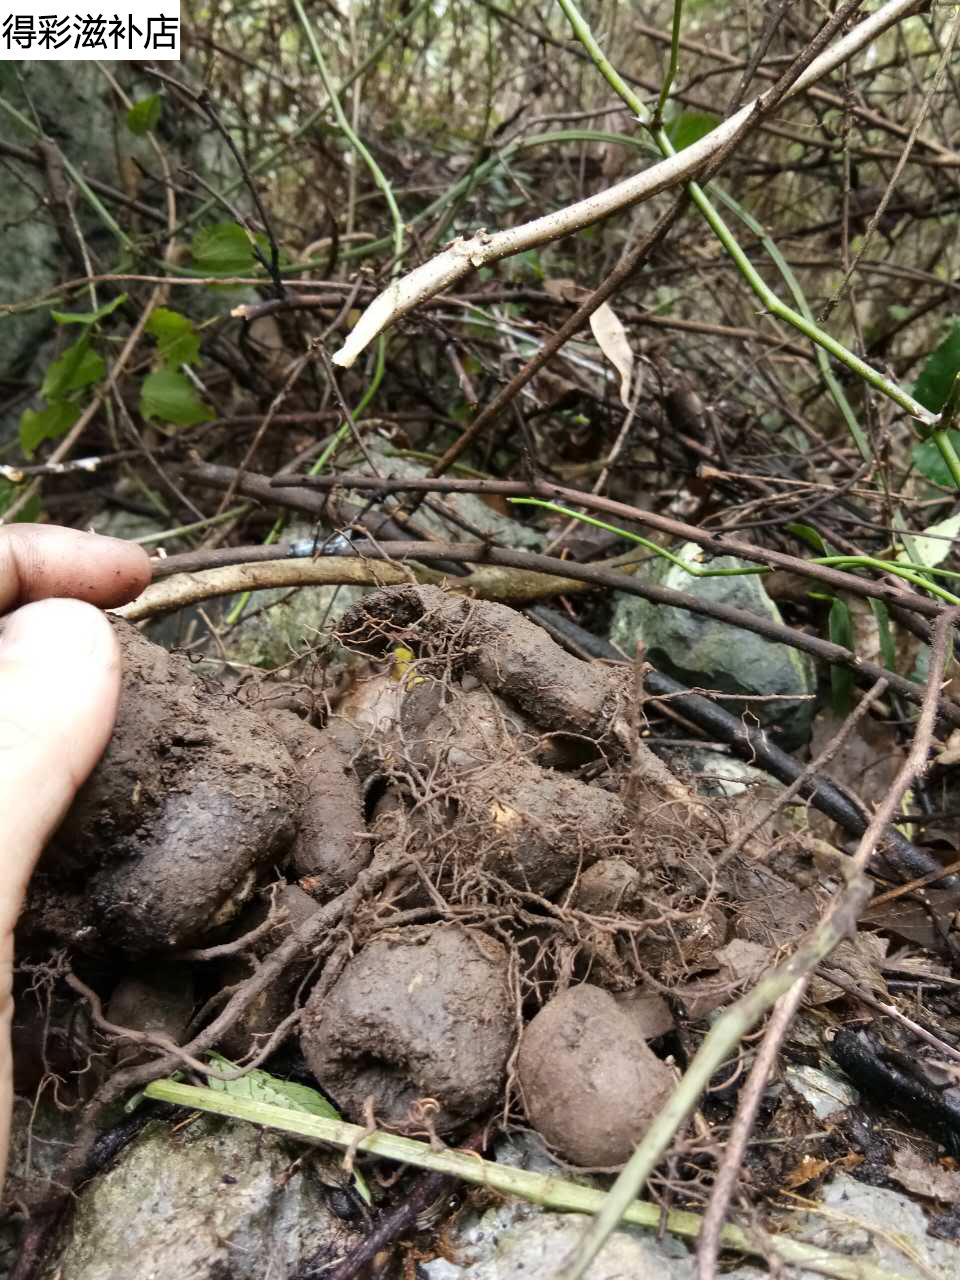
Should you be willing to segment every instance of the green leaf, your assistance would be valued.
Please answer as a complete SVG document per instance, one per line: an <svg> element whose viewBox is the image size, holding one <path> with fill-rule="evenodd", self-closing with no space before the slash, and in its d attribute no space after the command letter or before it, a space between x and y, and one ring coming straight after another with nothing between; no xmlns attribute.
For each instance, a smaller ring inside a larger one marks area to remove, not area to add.
<svg viewBox="0 0 960 1280"><path fill-rule="evenodd" d="M124 1104L123 1110L125 1114L129 1115L135 1113L148 1098L145 1090L141 1090L130 1096ZM172 1082L177 1083L185 1079L185 1073L179 1071L167 1078Z"/></svg>
<svg viewBox="0 0 960 1280"><path fill-rule="evenodd" d="M667 134L675 150L682 151L708 134L719 124L719 117L709 112L691 110L682 112L668 127Z"/></svg>
<svg viewBox="0 0 960 1280"><path fill-rule="evenodd" d="M803 523L797 522L790 522L786 527L788 531L803 541L820 555L828 554L821 534L815 529Z"/></svg>
<svg viewBox="0 0 960 1280"><path fill-rule="evenodd" d="M896 671L896 650L887 607L883 601L869 597L869 602L878 630L879 647L885 669L892 671Z"/></svg>
<svg viewBox="0 0 960 1280"><path fill-rule="evenodd" d="M545 275L539 250L535 249L530 249L514 255L511 261L514 265L514 274L520 276L524 274L524 268L538 280L543 281Z"/></svg>
<svg viewBox="0 0 960 1280"><path fill-rule="evenodd" d="M342 1121L342 1116L318 1090L292 1081L283 1080L259 1069L255 1069L234 1080L222 1080L210 1077L206 1080L210 1089L224 1092L232 1096L338 1121ZM237 1071L237 1065L218 1053L211 1053L207 1055L213 1066ZM372 1201L368 1187L359 1174L355 1174L358 1190L369 1205Z"/></svg>
<svg viewBox="0 0 960 1280"><path fill-rule="evenodd" d="M109 302L104 304L95 311L70 313L51 310L51 316L58 324L79 324L87 326L95 323L109 315L127 300L127 294L122 294Z"/></svg>
<svg viewBox="0 0 960 1280"><path fill-rule="evenodd" d="M192 383L179 371L164 369L146 376L141 390L140 409L142 417L148 421L157 419L179 427L193 425L212 419L215 415L213 410L201 400Z"/></svg>
<svg viewBox="0 0 960 1280"><path fill-rule="evenodd" d="M199 355L199 338L190 319L171 309L165 308L157 308L151 313L146 326L146 331L157 340L160 354L165 363L173 366L196 363Z"/></svg>
<svg viewBox="0 0 960 1280"><path fill-rule="evenodd" d="M73 401L59 400L38 412L28 408L24 410L20 418L19 431L21 448L27 457L32 457L34 449L45 440L59 438L65 434L80 415L80 406Z"/></svg>
<svg viewBox="0 0 960 1280"><path fill-rule="evenodd" d="M892 527L896 533L902 546L902 551L897 554L897 560L902 563L915 565L919 575L930 581L934 580L932 575L924 573L923 552L919 544L920 535L911 531L900 509L896 508L893 512L891 519Z"/></svg>
<svg viewBox="0 0 960 1280"><path fill-rule="evenodd" d="M831 703L834 714L838 717L846 717L851 710L854 681L854 673L848 668L838 663L833 663L830 668L831 682ZM831 641L848 649L853 649L854 643L852 618L848 604L838 597L833 600L829 616L829 633Z"/></svg>
<svg viewBox="0 0 960 1280"><path fill-rule="evenodd" d="M250 236L237 222L223 222L200 230L195 234L191 247L194 268L206 274L213 275L219 274L232 275L249 273L253 269L255 262Z"/></svg>
<svg viewBox="0 0 960 1280"><path fill-rule="evenodd" d="M154 129L159 121L162 109L162 96L158 93L137 101L128 111L126 117L127 126L131 132L138 136L145 135Z"/></svg>
<svg viewBox="0 0 960 1280"><path fill-rule="evenodd" d="M912 459L915 467L926 479L942 487L955 488L953 479L941 454L933 440L915 443L912 447ZM960 431L951 431L947 433L955 449L960 450Z"/></svg>
<svg viewBox="0 0 960 1280"><path fill-rule="evenodd" d="M929 568L933 568L940 564L948 555L956 538L960 532L960 511L919 533L908 534L905 530L900 530L905 550L897 555L898 562Z"/></svg>
<svg viewBox="0 0 960 1280"><path fill-rule="evenodd" d="M106 367L102 358L89 347L89 334L85 334L48 367L41 389L41 394L50 401L64 398L71 391L82 389L101 380L106 372Z"/></svg>
<svg viewBox="0 0 960 1280"><path fill-rule="evenodd" d="M912 395L931 412L940 412L960 368L960 320L954 319L946 336L928 358L912 390Z"/></svg>
<svg viewBox="0 0 960 1280"><path fill-rule="evenodd" d="M14 523L21 522L32 523L36 522L41 512L41 503L39 494L35 494L24 506L18 515L13 518ZM4 513L20 492L20 486L0 478L0 514Z"/></svg>

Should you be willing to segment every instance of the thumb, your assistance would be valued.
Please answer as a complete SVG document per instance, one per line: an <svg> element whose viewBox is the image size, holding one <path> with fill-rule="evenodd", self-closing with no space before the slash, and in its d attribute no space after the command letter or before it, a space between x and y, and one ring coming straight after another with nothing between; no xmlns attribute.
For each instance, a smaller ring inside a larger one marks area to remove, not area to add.
<svg viewBox="0 0 960 1280"><path fill-rule="evenodd" d="M120 651L107 618L91 605L68 599L49 599L26 605L5 619L0 637L0 1182L5 1162L12 1095L12 1078L9 1036L12 1014L13 931L31 872L45 844L107 744L115 718L120 686Z"/></svg>
<svg viewBox="0 0 960 1280"><path fill-rule="evenodd" d="M107 618L92 606L68 599L49 599L26 605L5 619L0 637L0 867L0 933L11 931L36 859L108 742L116 714L120 682L119 648Z"/></svg>

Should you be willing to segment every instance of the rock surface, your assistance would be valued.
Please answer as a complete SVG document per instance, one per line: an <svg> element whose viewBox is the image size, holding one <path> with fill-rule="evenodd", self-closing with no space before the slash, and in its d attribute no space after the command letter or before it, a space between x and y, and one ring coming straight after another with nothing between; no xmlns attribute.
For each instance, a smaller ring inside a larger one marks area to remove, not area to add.
<svg viewBox="0 0 960 1280"><path fill-rule="evenodd" d="M519 1222L496 1242L495 1252L470 1265L459 1267L443 1260L434 1261L425 1268L429 1280L521 1280L553 1280L582 1237L587 1220L581 1215L540 1214ZM659 1243L651 1237L619 1231L613 1234L584 1275L587 1280L694 1280L693 1263L683 1246L669 1239Z"/></svg>
<svg viewBox="0 0 960 1280"><path fill-rule="evenodd" d="M768 774L740 760L731 754L703 748L692 743L664 751L664 756L672 770L691 782L700 794L720 798L733 798L761 788L779 788L780 784Z"/></svg>
<svg viewBox="0 0 960 1280"><path fill-rule="evenodd" d="M92 63L73 62L67 75L61 63L25 59L0 63L0 94L26 117L35 109L66 155L89 177L117 182L114 127L108 86ZM0 294L7 303L43 296L68 274L81 274L62 269L66 256L50 209L43 167L4 157L4 234L0 247ZM0 350L0 379L25 375L39 354L38 368L57 354L51 339L56 331L48 307L28 308L3 316L3 341ZM82 199L77 201L74 212L93 250L112 249L115 240ZM30 152L35 144L34 135L4 114L3 137ZM12 396L15 412L0 412L0 441L15 438L22 404ZM66 332L64 346L75 340L78 334ZM126 63L117 72L127 80Z"/></svg>
<svg viewBox="0 0 960 1280"><path fill-rule="evenodd" d="M960 1273L960 1246L929 1236L922 1210L901 1194L861 1184L841 1173L823 1189L822 1212L789 1215L785 1224L791 1235L849 1258L852 1268L862 1261L899 1280L951 1280ZM436 1259L423 1266L429 1280L551 1280L582 1237L586 1219L579 1215L549 1213L514 1200L468 1218L446 1238L458 1260ZM585 1280L691 1280L697 1274L691 1245L667 1234L659 1240L643 1229L629 1228L616 1232L585 1274ZM724 1271L725 1280L760 1280L770 1274L768 1269L745 1261L731 1271ZM528 1153L521 1159L505 1161L566 1177L564 1170ZM792 1266L782 1267L783 1280L822 1280L818 1273Z"/></svg>
<svg viewBox="0 0 960 1280"><path fill-rule="evenodd" d="M909 1280L954 1280L960 1273L960 1245L928 1235L925 1213L915 1201L900 1193L867 1185L841 1172L824 1188L819 1206L795 1221L790 1233L807 1243L841 1253L851 1254L881 1270ZM813 1272L802 1272L802 1280L814 1280Z"/></svg>
<svg viewBox="0 0 960 1280"><path fill-rule="evenodd" d="M172 1133L167 1122L152 1123L109 1171L82 1191L66 1243L43 1280L185 1280L260 1280L290 1276L301 1264L318 1255L329 1263L341 1256L358 1239L357 1225L338 1218L328 1205L335 1202L331 1192L343 1178L337 1167L316 1165L313 1154L299 1164L305 1148L248 1124L206 1116Z"/></svg>
<svg viewBox="0 0 960 1280"><path fill-rule="evenodd" d="M792 697L803 698L815 692L815 674L811 659L796 650L710 618L679 609L657 605L634 596L619 594L610 631L610 641L631 656L641 641L652 664L691 686L744 695L778 695L786 700L761 703L725 699L722 705L734 714L750 713L761 725L781 727L780 744L788 748L799 746L809 735L813 702L787 700ZM692 594L705 601L732 606L774 622L783 622L779 610L766 592L758 575L700 578L667 561L659 561L649 575L664 587ZM715 569L748 567L746 563L729 556L702 562ZM689 543L677 549L680 560L700 563L697 545Z"/></svg>

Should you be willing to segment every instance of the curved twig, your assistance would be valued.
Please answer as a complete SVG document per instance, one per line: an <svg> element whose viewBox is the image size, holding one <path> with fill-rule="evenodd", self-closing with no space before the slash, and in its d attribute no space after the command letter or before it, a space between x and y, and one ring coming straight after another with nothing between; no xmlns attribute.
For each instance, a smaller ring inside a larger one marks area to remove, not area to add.
<svg viewBox="0 0 960 1280"><path fill-rule="evenodd" d="M762 107L764 95L759 96L690 147L608 189L555 212L491 235L483 229L469 239L458 238L444 251L388 286L366 309L351 334L332 360L347 368L384 329L425 300L480 267L566 236L665 190L689 181L720 152L733 145ZM918 0L890 0L812 62L785 95L787 99L798 95L870 43L891 26L920 7Z"/></svg>

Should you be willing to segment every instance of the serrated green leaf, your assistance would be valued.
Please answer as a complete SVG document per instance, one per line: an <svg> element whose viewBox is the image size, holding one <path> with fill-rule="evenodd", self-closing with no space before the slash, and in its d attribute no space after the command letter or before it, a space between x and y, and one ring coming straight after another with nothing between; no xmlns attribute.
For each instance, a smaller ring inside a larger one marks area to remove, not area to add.
<svg viewBox="0 0 960 1280"><path fill-rule="evenodd" d="M71 313L52 310L50 315L58 324L79 324L87 326L95 323L109 315L127 300L127 294L121 294L116 298L104 304L95 311L91 312L79 312Z"/></svg>
<svg viewBox="0 0 960 1280"><path fill-rule="evenodd" d="M946 336L929 356L912 390L914 397L929 410L938 413L942 409L955 378L960 369L960 320L954 319Z"/></svg>
<svg viewBox="0 0 960 1280"><path fill-rule="evenodd" d="M159 420L177 426L188 426L211 420L215 415L213 410L201 400L192 383L181 373L175 370L163 369L147 376L141 389L140 412L145 420Z"/></svg>
<svg viewBox="0 0 960 1280"><path fill-rule="evenodd" d="M146 331L157 340L160 355L167 365L193 364L197 361L199 354L199 338L190 319L171 309L165 308L157 308L151 313L146 326Z"/></svg>
<svg viewBox="0 0 960 1280"><path fill-rule="evenodd" d="M71 391L82 389L101 380L107 370L103 359L89 347L89 334L85 334L48 367L41 389L41 394L49 401L62 399Z"/></svg>
<svg viewBox="0 0 960 1280"><path fill-rule="evenodd" d="M237 222L223 222L200 230L195 234L191 247L194 268L206 274L213 275L219 274L232 275L248 273L253 269L255 262L250 236Z"/></svg>
<svg viewBox="0 0 960 1280"><path fill-rule="evenodd" d="M960 511L919 533L908 533L904 530L899 530L906 549L897 555L898 562L929 568L933 568L940 564L948 555L956 538L960 532Z"/></svg>
<svg viewBox="0 0 960 1280"><path fill-rule="evenodd" d="M72 401L60 400L54 402L41 411L25 409L20 417L19 432L21 448L27 457L32 457L34 449L45 440L59 438L65 434L80 415L80 406Z"/></svg>
<svg viewBox="0 0 960 1280"><path fill-rule="evenodd" d="M126 117L126 124L130 131L139 137L145 135L154 129L159 121L162 110L162 95L154 94L138 101L128 110Z"/></svg>
<svg viewBox="0 0 960 1280"><path fill-rule="evenodd" d="M319 1091L308 1086L278 1078L263 1070L255 1069L234 1080L222 1080L210 1077L206 1080L209 1088L224 1092L234 1097L271 1105L339 1121L343 1118ZM207 1054L213 1066L235 1070L238 1066L218 1053L211 1053ZM368 1203L372 1203L369 1190L360 1175L355 1173L358 1191Z"/></svg>
<svg viewBox="0 0 960 1280"><path fill-rule="evenodd" d="M319 1091L297 1083L283 1080L259 1069L254 1069L233 1080L223 1080L212 1077L208 1079L208 1087L236 1096L339 1120L343 1118ZM227 1070L238 1070L238 1065L219 1053L208 1053L210 1065Z"/></svg>
<svg viewBox="0 0 960 1280"><path fill-rule="evenodd" d="M854 675L850 669L838 663L833 663L830 668L831 682L831 703L834 714L838 717L846 717L851 710ZM829 634L832 642L852 650L854 646L853 624L850 610L845 601L836 596L831 606L829 617Z"/></svg>
<svg viewBox="0 0 960 1280"><path fill-rule="evenodd" d="M955 488L953 479L940 451L932 440L915 443L912 447L912 459L915 467L926 479L942 487ZM951 431L947 433L955 449L960 451L960 431Z"/></svg>
<svg viewBox="0 0 960 1280"><path fill-rule="evenodd" d="M667 130L668 136L675 150L682 151L712 131L719 124L719 117L709 112L691 110L682 112L671 124Z"/></svg>

